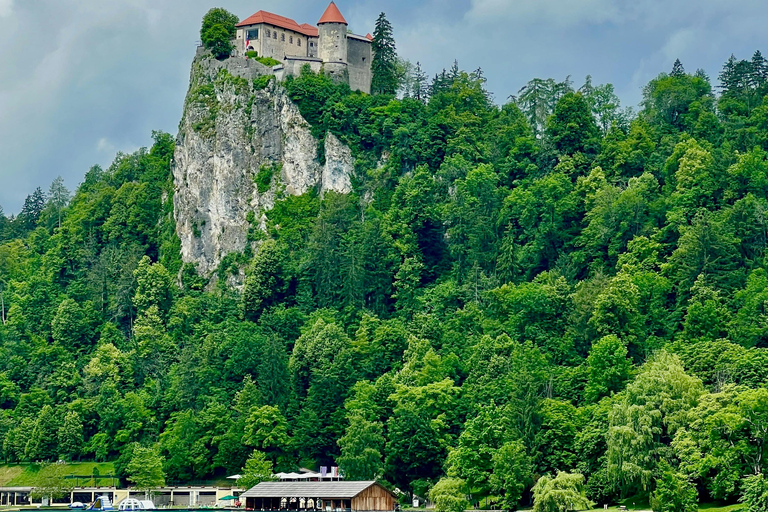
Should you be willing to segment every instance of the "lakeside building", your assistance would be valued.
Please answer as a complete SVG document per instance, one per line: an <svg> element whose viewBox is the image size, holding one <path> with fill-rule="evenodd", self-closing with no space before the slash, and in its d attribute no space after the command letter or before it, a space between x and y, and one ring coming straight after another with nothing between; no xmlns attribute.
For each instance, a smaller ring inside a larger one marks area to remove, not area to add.
<svg viewBox="0 0 768 512"><path fill-rule="evenodd" d="M295 20L265 11L261 10L237 24L235 44L235 53L240 56L245 56L248 51L255 51L261 57L267 57L280 61L281 65L275 67L275 74L280 78L290 75L298 75L306 64L315 72L323 71L337 79L348 83L351 89L369 93L371 87L372 37L370 33L365 36L355 35L348 30L348 23L334 2L331 2L315 26L305 23L300 25Z"/></svg>
<svg viewBox="0 0 768 512"><path fill-rule="evenodd" d="M241 494L240 499L245 501L246 510L270 511L275 510L342 512L386 512L395 510L396 499L393 493L374 481L338 481L296 482L282 481L278 482L262 482Z"/></svg>
<svg viewBox="0 0 768 512"><path fill-rule="evenodd" d="M167 486L152 490L153 502L158 507L210 507L214 505L222 498L228 495L237 495L244 489L225 487L199 486ZM116 508L120 502L128 498L144 499L145 492L129 488L105 487L77 487L62 498L53 499L53 504L67 504L75 502L91 503L101 496L107 496ZM30 495L33 487L0 487L0 506L17 506L42 505L42 500L31 500Z"/></svg>

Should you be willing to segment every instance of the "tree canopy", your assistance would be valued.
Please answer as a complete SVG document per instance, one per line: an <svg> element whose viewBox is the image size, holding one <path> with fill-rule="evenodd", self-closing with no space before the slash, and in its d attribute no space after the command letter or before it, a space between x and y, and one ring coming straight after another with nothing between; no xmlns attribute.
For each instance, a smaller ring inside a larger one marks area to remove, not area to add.
<svg viewBox="0 0 768 512"><path fill-rule="evenodd" d="M309 70L274 85L292 99L320 143L330 132L351 149L356 176L350 193L275 193L273 208L248 212L248 247L205 276L183 260L173 214L172 135L154 131L152 145L117 157L106 169L94 165L71 194L60 181L32 190L18 215L0 213L0 457L8 462L96 460L114 462L118 476L146 490L161 484L208 480L241 471L247 484L271 478L273 472L337 466L350 478L371 479L433 501L440 510L453 511L482 502L509 510L532 505L537 512L560 512L637 496L659 512L690 512L698 501L743 502L750 511L765 510L764 468L768 447L768 275L766 213L768 209L768 106L765 61L758 52L748 60L728 59L716 85L702 70L690 74L680 62L649 82L637 113L623 108L610 85L534 78L501 106L488 93L483 70L463 71L457 62L428 81L417 63L406 95L395 97L397 83L382 81L379 94L366 95ZM220 9L206 15L206 29L229 39L235 18ZM380 43L392 35L381 17ZM58 493L59 483L47 482L42 493ZM269 184L279 175L269 167Z"/></svg>

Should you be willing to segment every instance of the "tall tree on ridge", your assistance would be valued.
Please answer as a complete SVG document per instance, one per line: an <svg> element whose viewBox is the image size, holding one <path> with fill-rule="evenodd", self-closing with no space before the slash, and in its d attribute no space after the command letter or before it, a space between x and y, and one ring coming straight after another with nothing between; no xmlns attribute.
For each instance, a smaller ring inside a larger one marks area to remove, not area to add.
<svg viewBox="0 0 768 512"><path fill-rule="evenodd" d="M376 22L372 44L373 55L372 66L372 77L371 92L375 94L395 94L398 86L397 75L397 58L395 42L393 36L391 23L388 21L384 12L381 12Z"/></svg>
<svg viewBox="0 0 768 512"><path fill-rule="evenodd" d="M58 218L58 227L61 228L61 217L62 211L67 205L70 198L70 193L64 184L64 179L59 175L52 183L49 190L48 201L51 206L56 210Z"/></svg>

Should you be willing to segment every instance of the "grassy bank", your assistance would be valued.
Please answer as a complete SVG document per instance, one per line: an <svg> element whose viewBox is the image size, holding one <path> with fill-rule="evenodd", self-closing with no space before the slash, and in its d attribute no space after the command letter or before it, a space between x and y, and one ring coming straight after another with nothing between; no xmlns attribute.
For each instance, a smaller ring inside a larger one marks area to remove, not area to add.
<svg viewBox="0 0 768 512"><path fill-rule="evenodd" d="M99 477L99 475L113 475L115 466L110 462L101 463L91 462L82 462L65 464L65 475L80 477L75 479L75 486L110 486L113 482L112 478ZM30 463L30 464L0 465L0 486L22 487L27 486L34 486L45 474L47 470L44 465ZM95 479L92 475L96 475Z"/></svg>

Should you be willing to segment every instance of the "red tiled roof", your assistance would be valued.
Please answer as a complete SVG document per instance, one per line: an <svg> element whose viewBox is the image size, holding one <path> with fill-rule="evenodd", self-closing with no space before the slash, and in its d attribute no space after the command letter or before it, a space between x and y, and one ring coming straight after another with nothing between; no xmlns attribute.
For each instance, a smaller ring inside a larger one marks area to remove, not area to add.
<svg viewBox="0 0 768 512"><path fill-rule="evenodd" d="M305 30L304 34L313 37L318 37L319 32L317 27L306 23L305 23L300 26Z"/></svg>
<svg viewBox="0 0 768 512"><path fill-rule="evenodd" d="M373 41L373 36L369 33L367 33L365 37L369 40L372 41Z"/></svg>
<svg viewBox="0 0 768 512"><path fill-rule="evenodd" d="M333 1L332 1L318 22L318 24L329 23L341 23L346 25L347 23L343 16Z"/></svg>
<svg viewBox="0 0 768 512"><path fill-rule="evenodd" d="M237 24L237 27L241 27L246 26L264 23L279 27L312 37L318 37L318 29L307 24L300 25L292 19L274 14L266 11L261 10Z"/></svg>

